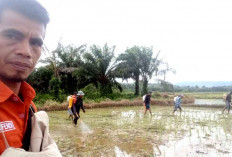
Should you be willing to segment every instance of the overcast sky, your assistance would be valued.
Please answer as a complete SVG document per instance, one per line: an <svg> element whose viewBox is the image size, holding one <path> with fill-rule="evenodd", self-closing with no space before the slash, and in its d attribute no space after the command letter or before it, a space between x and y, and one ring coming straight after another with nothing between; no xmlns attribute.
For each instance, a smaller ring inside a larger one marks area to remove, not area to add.
<svg viewBox="0 0 232 157"><path fill-rule="evenodd" d="M117 55L125 51L126 48L134 45L152 47L155 54L160 50L160 57L176 70L176 75L169 74L166 79L173 83L188 81L232 81L232 73L230 69L232 68L232 0L55 0L39 0L47 9L50 15L51 21L48 27L45 42L50 51L54 50L60 40L65 44L73 44L79 46L83 44L93 45L93 43L102 47L106 42L110 46L116 45L115 54Z"/></svg>

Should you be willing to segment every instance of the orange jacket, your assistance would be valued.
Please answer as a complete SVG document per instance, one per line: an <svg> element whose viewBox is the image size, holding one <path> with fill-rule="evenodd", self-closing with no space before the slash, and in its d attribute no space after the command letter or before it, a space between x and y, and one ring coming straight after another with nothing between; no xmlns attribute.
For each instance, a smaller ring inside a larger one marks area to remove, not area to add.
<svg viewBox="0 0 232 157"><path fill-rule="evenodd" d="M19 92L21 96L19 96L23 99L23 103L22 101L18 96L14 94L12 90L7 87L4 83L0 81L0 124L4 130L0 130L0 155L6 149L3 137L1 131L3 131L5 135L10 147L13 147L18 148L22 147L22 141L26 130L28 117L28 113L30 105L30 103L37 112L35 105L32 101L35 96L35 92L33 88L28 84L26 82L22 82L21 87Z"/></svg>

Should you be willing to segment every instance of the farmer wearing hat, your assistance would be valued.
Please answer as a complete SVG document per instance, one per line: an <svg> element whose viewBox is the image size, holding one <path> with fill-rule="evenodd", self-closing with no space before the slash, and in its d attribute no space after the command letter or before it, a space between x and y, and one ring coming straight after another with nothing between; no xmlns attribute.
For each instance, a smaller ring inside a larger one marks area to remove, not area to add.
<svg viewBox="0 0 232 157"><path fill-rule="evenodd" d="M173 115L176 110L177 112L178 107L181 113L182 110L181 105L181 103L182 98L184 98L184 97L183 93L182 95L179 95L174 98L174 106Z"/></svg>
<svg viewBox="0 0 232 157"><path fill-rule="evenodd" d="M84 95L85 94L81 91L78 91L76 99L76 101L73 106L73 111L74 117L75 117L73 121L76 126L77 122L77 121L80 117L80 109L82 109L82 110L85 114L85 110L83 106L83 99L82 99Z"/></svg>

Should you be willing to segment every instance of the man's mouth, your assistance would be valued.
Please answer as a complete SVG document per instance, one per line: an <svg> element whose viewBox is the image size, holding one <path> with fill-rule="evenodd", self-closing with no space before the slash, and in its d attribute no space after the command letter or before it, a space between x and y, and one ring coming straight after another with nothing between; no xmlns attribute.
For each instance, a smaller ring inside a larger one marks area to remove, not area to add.
<svg viewBox="0 0 232 157"><path fill-rule="evenodd" d="M23 62L13 61L9 62L9 64L11 64L15 70L20 71L25 71L31 68L31 64Z"/></svg>

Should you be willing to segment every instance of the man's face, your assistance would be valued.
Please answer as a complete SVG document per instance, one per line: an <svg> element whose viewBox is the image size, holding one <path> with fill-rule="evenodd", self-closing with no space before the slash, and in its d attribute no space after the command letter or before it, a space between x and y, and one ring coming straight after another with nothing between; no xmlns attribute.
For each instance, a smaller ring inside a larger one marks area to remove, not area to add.
<svg viewBox="0 0 232 157"><path fill-rule="evenodd" d="M19 13L9 10L4 10L0 19L0 80L5 81L13 81L17 82L25 80L33 70L37 62L40 57L43 43L43 39L45 34L45 29L43 25L26 17Z"/></svg>

